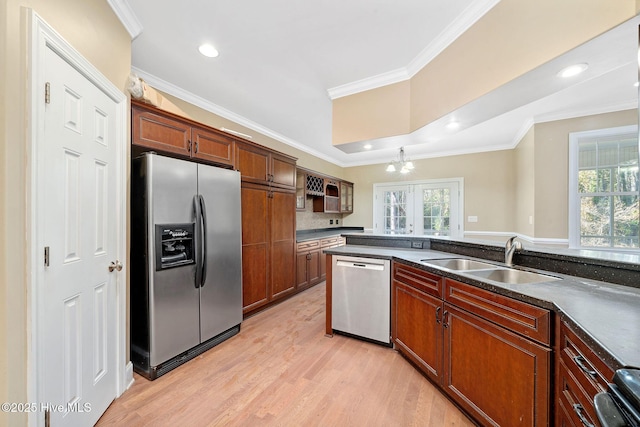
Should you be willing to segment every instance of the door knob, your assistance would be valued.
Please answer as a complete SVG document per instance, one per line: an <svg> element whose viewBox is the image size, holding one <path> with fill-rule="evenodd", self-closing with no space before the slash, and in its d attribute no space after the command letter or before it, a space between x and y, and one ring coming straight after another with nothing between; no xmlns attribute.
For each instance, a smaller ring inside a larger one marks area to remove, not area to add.
<svg viewBox="0 0 640 427"><path fill-rule="evenodd" d="M109 268L108 266L109 272L113 272L114 270L121 271L123 267L120 261L116 260L115 262L112 261L109 266Z"/></svg>

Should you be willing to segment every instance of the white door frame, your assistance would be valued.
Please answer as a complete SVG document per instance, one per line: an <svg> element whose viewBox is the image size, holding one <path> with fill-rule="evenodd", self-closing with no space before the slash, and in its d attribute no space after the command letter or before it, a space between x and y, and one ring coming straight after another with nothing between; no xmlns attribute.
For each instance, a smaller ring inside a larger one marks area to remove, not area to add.
<svg viewBox="0 0 640 427"><path fill-rule="evenodd" d="M464 237L464 177L456 177L454 178L425 179L410 181L400 181L376 183L373 184L373 197L375 198L378 190L382 187L399 187L403 186L411 189L412 191L416 186L423 185L436 185L446 183L456 183L458 186L458 210L457 215L455 218L458 222L458 230L452 230L452 237L457 238L456 235L460 238ZM375 224L383 222L379 212L375 199L373 202L373 212L372 216L373 220L373 231L376 232ZM415 208L413 204L413 199L409 202L412 213Z"/></svg>
<svg viewBox="0 0 640 427"><path fill-rule="evenodd" d="M112 208L120 218L117 228L117 252L120 260L126 259L127 205L127 122L128 98L32 10L25 8L29 28L27 58L29 62L27 106L29 118L27 141L27 230L28 263L27 294L27 330L29 334L27 342L28 402L40 403L43 389L41 374L45 349L39 349L39 288L44 284L43 249L43 229L38 212L44 204L44 196L40 183L47 178L40 175L46 161L40 148L44 141L44 89L39 83L44 81L45 65L44 60L46 49L52 49L116 103L116 144L117 162L115 172L118 180L116 192L117 205ZM126 354L126 281L128 274L127 264L123 261L123 268L116 280L117 318L116 333L117 350L116 395L121 395L132 383L132 366ZM44 416L42 412L29 413L29 425L44 425Z"/></svg>

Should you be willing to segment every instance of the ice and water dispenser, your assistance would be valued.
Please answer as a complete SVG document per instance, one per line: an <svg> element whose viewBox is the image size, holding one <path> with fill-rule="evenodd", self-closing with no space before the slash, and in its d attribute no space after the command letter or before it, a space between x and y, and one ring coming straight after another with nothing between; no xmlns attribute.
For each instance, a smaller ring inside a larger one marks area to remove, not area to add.
<svg viewBox="0 0 640 427"><path fill-rule="evenodd" d="M156 249L156 271L190 264L195 263L194 238L194 223L181 224L156 225Z"/></svg>

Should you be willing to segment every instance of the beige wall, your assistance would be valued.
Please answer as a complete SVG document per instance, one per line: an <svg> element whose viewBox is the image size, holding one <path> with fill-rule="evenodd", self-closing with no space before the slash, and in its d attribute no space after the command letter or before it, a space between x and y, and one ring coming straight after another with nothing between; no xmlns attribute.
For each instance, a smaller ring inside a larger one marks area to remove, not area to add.
<svg viewBox="0 0 640 427"><path fill-rule="evenodd" d="M515 149L514 154L515 178L516 182L513 197L515 229L503 231L513 231L523 235L532 237L535 235L533 221L530 224L529 217L534 220L535 204L535 161L534 157L535 143L534 127L531 127Z"/></svg>
<svg viewBox="0 0 640 427"><path fill-rule="evenodd" d="M332 140L334 145L355 141L402 135L410 132L410 94L411 88L409 80L402 82L385 86L378 89L363 92L334 100L332 104Z"/></svg>
<svg viewBox="0 0 640 427"><path fill-rule="evenodd" d="M1 46L0 105L0 163L0 192L3 196L0 205L0 222L3 228L0 233L0 302L3 306L0 315L0 402L27 402L27 347L28 333L26 241L27 237L26 179L28 155L26 134L28 105L25 92L27 71L26 30L22 17L22 7L31 8L59 33L123 92L130 69L131 48L129 36L105 0L86 1L82 0L6 0L2 2ZM22 426L27 423L24 415L10 415L0 411L0 425Z"/></svg>
<svg viewBox="0 0 640 427"><path fill-rule="evenodd" d="M568 143L569 133L582 131L637 124L638 120L638 113L636 109L597 115L537 124L535 124L535 237L568 239Z"/></svg>
<svg viewBox="0 0 640 427"><path fill-rule="evenodd" d="M385 164L372 165L346 168L345 179L354 182L354 213L343 217L344 224L348 226L363 226L367 228L373 228L373 183L380 183L464 177L464 228L469 231L502 230L513 230L513 219L509 212L515 185L513 161L513 149L483 153L415 160L415 170L403 179L398 173L390 174L385 171ZM478 223L466 223L468 215L478 216Z"/></svg>
<svg viewBox="0 0 640 427"><path fill-rule="evenodd" d="M420 71L411 79L409 99L410 131L415 130L447 114L546 62L634 16L639 9L635 1L627 0L613 2L600 0L541 0L535 1L501 0L498 4ZM394 135L405 126L404 119L408 107L396 105L403 100L397 96L397 91L386 86L335 100L333 118L333 144L340 144ZM380 123L380 115L385 105L393 106L396 110ZM375 99L376 107L370 104ZM396 112L401 113L399 119Z"/></svg>
<svg viewBox="0 0 640 427"><path fill-rule="evenodd" d="M380 183L463 177L464 181L464 228L466 232L517 233L537 239L568 239L568 147L569 133L604 128L638 124L637 109L537 124L526 133L515 149L473 154L419 160L415 161L416 169L408 177L386 173L384 164L345 168L344 178L354 183L354 213L343 217L343 223L348 226L373 227L373 183ZM478 216L478 223L467 223L468 216ZM528 223L531 215L534 224Z"/></svg>

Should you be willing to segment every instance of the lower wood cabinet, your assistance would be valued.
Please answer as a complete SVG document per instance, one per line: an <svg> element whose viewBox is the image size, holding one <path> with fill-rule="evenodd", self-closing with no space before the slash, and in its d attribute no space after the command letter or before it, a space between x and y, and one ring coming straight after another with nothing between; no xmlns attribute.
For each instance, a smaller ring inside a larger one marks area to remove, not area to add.
<svg viewBox="0 0 640 427"><path fill-rule="evenodd" d="M320 244L319 240L309 241L297 243L297 252L296 275L297 276L296 285L297 289L301 290L321 281L321 264L323 260L321 253Z"/></svg>
<svg viewBox="0 0 640 427"><path fill-rule="evenodd" d="M550 386L551 360L549 311L469 285L441 277L401 263L394 262L392 288L392 334L395 346L401 352L480 424L507 426L547 426L550 420ZM526 335L536 336L535 340Z"/></svg>
<svg viewBox="0 0 640 427"><path fill-rule="evenodd" d="M593 399L596 394L607 389L607 383L613 378L614 368L607 365L596 353L591 347L580 338L567 323L562 322L559 328L558 337L558 355L556 363L556 379L555 426L580 426L599 425L593 403Z"/></svg>
<svg viewBox="0 0 640 427"><path fill-rule="evenodd" d="M547 426L549 421L549 390L551 355L551 350L495 324L445 302L443 315L444 343L444 387L448 394L468 413L483 424L505 426Z"/></svg>
<svg viewBox="0 0 640 427"><path fill-rule="evenodd" d="M297 290L301 290L326 280L326 255L321 252L325 249L345 245L345 238L336 235L321 239L310 240L297 243L296 282L296 286Z"/></svg>

